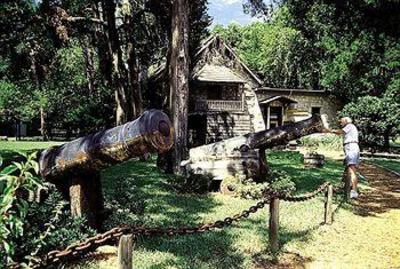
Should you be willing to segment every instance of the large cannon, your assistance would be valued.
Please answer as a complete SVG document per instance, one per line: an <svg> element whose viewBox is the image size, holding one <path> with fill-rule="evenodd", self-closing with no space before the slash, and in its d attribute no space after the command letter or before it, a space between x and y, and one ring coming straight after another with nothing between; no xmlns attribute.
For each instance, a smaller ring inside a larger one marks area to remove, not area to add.
<svg viewBox="0 0 400 269"><path fill-rule="evenodd" d="M100 216L103 210L103 203L100 176L100 171L105 168L125 161L134 157L139 157L151 152L163 153L168 151L173 146L173 131L171 123L167 115L161 111L155 110L150 110L143 113L140 117L133 121L111 129L86 136L64 144L50 148L42 152L39 160L40 168L40 172L43 178L55 184L56 186L71 203L71 214L77 216L86 215L91 226L95 227L99 227L101 219Z"/></svg>
<svg viewBox="0 0 400 269"><path fill-rule="evenodd" d="M204 173L211 174L215 180L222 180L229 176L238 176L243 179L246 178L260 179L265 174L267 169L265 157L265 149L280 145L286 145L289 141L294 140L307 135L324 131L324 129L329 127L325 116L313 115L311 118L291 124L241 136L234 137L229 139L191 149L189 153L189 160L182 162L185 167L195 173Z"/></svg>

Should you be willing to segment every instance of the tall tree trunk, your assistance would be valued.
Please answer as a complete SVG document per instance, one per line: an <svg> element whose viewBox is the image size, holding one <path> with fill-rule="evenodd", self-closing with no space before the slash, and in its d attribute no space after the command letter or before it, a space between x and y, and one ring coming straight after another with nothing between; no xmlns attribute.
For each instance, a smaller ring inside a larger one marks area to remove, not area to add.
<svg viewBox="0 0 400 269"><path fill-rule="evenodd" d="M116 110L116 122L118 126L124 123L133 118L133 107L132 102L129 91L128 83L125 83L126 79L125 73L125 69L122 58L122 52L118 32L116 25L115 16L116 5L113 1L105 0L103 3L105 16L107 23L108 42L109 52L111 56L112 66L112 85L115 92L115 98L117 107Z"/></svg>
<svg viewBox="0 0 400 269"><path fill-rule="evenodd" d="M93 54L93 49L90 45L89 39L85 38L84 39L81 43L82 48L83 50L83 54L85 62L85 73L87 81L87 85L89 93L93 94L95 89L94 88L94 80L95 82L94 74L95 74L93 57L94 53Z"/></svg>
<svg viewBox="0 0 400 269"><path fill-rule="evenodd" d="M140 116L142 114L143 110L143 101L141 89L140 78L140 70L139 63L133 42L129 42L128 47L128 60L129 74L129 78L132 96L133 113L133 117L136 118Z"/></svg>
<svg viewBox="0 0 400 269"><path fill-rule="evenodd" d="M47 123L46 119L47 117L47 113L46 113L44 108L41 105L40 110L40 126L41 134L43 141L47 141L49 138Z"/></svg>
<svg viewBox="0 0 400 269"><path fill-rule="evenodd" d="M41 73L39 69L40 68L39 63L38 63L36 58L37 52L37 46L36 42L35 42L30 52L31 63L31 67L33 75L37 89L41 92L43 92L42 81L40 74L42 74ZM40 109L40 130L43 141L47 141L49 138L47 122L47 114L43 106L41 104Z"/></svg>
<svg viewBox="0 0 400 269"><path fill-rule="evenodd" d="M174 173L180 173L181 171L180 163L187 155L187 133L188 111L189 85L189 7L188 0L174 0L172 8L171 35L171 48L169 72L170 82L170 116L173 122L175 141L169 161L172 165L172 169Z"/></svg>

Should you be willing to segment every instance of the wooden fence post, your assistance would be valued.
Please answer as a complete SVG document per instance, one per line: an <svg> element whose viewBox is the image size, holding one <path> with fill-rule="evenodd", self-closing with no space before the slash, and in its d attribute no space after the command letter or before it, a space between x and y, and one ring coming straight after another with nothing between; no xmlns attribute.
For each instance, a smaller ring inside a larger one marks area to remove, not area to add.
<svg viewBox="0 0 400 269"><path fill-rule="evenodd" d="M86 216L89 226L96 229L100 228L102 223L103 199L101 184L100 175L99 173L94 173L90 174L84 174L71 178L70 182L69 191L69 195L71 211L71 215L74 217Z"/></svg>
<svg viewBox="0 0 400 269"><path fill-rule="evenodd" d="M118 249L118 268L121 269L132 269L133 267L133 261L132 263L133 255L133 235L131 234L129 235L123 235L120 237Z"/></svg>
<svg viewBox="0 0 400 269"><path fill-rule="evenodd" d="M269 229L269 237L270 247L273 254L277 253L279 249L279 198L273 197L275 198L271 198L270 203L270 208Z"/></svg>
<svg viewBox="0 0 400 269"><path fill-rule="evenodd" d="M333 194L333 187L334 186L330 185L327 187L325 201L324 208L325 206L324 217L324 224L332 224L333 220L332 200Z"/></svg>

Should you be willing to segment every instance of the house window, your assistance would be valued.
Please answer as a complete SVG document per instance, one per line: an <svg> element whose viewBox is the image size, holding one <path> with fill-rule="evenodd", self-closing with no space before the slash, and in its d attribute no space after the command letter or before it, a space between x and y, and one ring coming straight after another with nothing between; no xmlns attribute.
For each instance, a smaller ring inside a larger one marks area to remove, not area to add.
<svg viewBox="0 0 400 269"><path fill-rule="evenodd" d="M311 113L312 115L316 114L320 114L321 110L321 108L319 107L312 107L311 109Z"/></svg>

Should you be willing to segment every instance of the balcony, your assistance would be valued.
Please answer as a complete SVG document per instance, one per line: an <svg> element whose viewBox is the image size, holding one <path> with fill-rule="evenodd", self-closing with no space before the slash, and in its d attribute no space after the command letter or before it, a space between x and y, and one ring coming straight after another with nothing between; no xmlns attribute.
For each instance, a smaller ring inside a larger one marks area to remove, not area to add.
<svg viewBox="0 0 400 269"><path fill-rule="evenodd" d="M195 111L243 111L244 109L244 102L240 101L226 100L199 100L195 102Z"/></svg>

